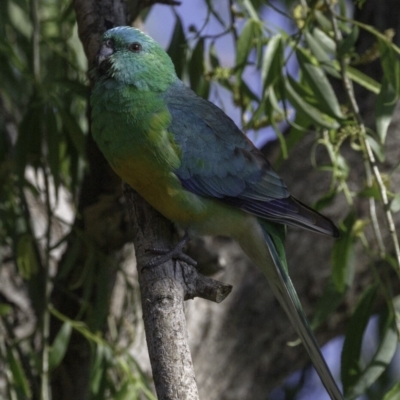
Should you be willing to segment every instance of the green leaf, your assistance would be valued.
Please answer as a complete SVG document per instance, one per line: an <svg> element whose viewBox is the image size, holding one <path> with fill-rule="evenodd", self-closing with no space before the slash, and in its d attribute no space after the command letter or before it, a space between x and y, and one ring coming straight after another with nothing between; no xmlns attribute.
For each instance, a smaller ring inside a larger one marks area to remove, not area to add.
<svg viewBox="0 0 400 400"><path fill-rule="evenodd" d="M33 274L37 273L39 269L39 265L32 236L28 233L23 233L19 238L17 243L16 252L17 256L16 260L19 272L23 278L29 280Z"/></svg>
<svg viewBox="0 0 400 400"><path fill-rule="evenodd" d="M314 29L312 34L307 31L304 32L305 38L310 50L315 57L321 65L324 70L332 76L336 78L340 79L340 75L338 72L337 68L334 67L334 62L332 59L332 54L335 54L336 48L334 41L333 43L334 45L333 52L328 53L323 42L321 43L322 39L320 34L317 35L317 32L321 32L325 37L329 37L318 29Z"/></svg>
<svg viewBox="0 0 400 400"><path fill-rule="evenodd" d="M205 80L204 75L204 69L205 71L204 62L204 39L200 38L197 43L192 53L188 68L190 81L192 90L202 97L208 98L209 82Z"/></svg>
<svg viewBox="0 0 400 400"><path fill-rule="evenodd" d="M332 30L332 22L326 17L322 11L315 9L314 10L314 15L316 19L323 31L331 32Z"/></svg>
<svg viewBox="0 0 400 400"><path fill-rule="evenodd" d="M240 83L240 91L245 100L245 103L249 103L250 101L254 101L258 103L260 100L256 94L250 89L244 80L241 80Z"/></svg>
<svg viewBox="0 0 400 400"><path fill-rule="evenodd" d="M343 293L347 287L351 286L354 274L354 258L355 254L353 233L352 229L356 221L354 214L350 213L343 222L340 228L340 238L335 242L332 253L332 279L337 291Z"/></svg>
<svg viewBox="0 0 400 400"><path fill-rule="evenodd" d="M302 113L296 113L295 118L293 122L289 121L291 127L286 138L285 139L287 151L288 152L307 134L307 130L312 124L312 120L306 115ZM280 162L283 160L279 159L279 161Z"/></svg>
<svg viewBox="0 0 400 400"><path fill-rule="evenodd" d="M101 385L105 372L105 346L99 343L96 347L96 352L94 362L91 368L91 375L90 384L91 392L95 395L99 393Z"/></svg>
<svg viewBox="0 0 400 400"><path fill-rule="evenodd" d="M209 49L209 58L211 67L214 69L218 68L220 65L219 58L218 60L218 55L215 48L215 42L213 41L210 46Z"/></svg>
<svg viewBox="0 0 400 400"><path fill-rule="evenodd" d="M49 367L50 371L54 370L61 362L65 355L68 348L70 338L72 330L71 324L66 320L61 327L54 340L51 347L49 357Z"/></svg>
<svg viewBox="0 0 400 400"><path fill-rule="evenodd" d="M284 87L288 98L293 107L299 112L303 113L309 117L311 121L319 127L330 129L338 129L339 125L336 120L331 120L320 113L320 111L303 100L303 97L295 90L293 86L295 83L288 75L288 79L284 79Z"/></svg>
<svg viewBox="0 0 400 400"><path fill-rule="evenodd" d="M313 64L310 58L305 51L298 49L297 48L296 53L300 68L304 78L311 88L320 105L320 110L335 118L341 119L343 118L337 98L322 68Z"/></svg>
<svg viewBox="0 0 400 400"><path fill-rule="evenodd" d="M13 383L16 387L22 391L26 398L31 398L30 388L24 371L19 360L14 353L14 349L11 347L7 347L7 362L13 378Z"/></svg>
<svg viewBox="0 0 400 400"><path fill-rule="evenodd" d="M262 25L254 19L248 19L245 24L240 35L237 43L236 56L236 65L238 68L238 72L242 72L246 65L248 56L251 50L255 46L254 39L258 37L262 34Z"/></svg>
<svg viewBox="0 0 400 400"><path fill-rule="evenodd" d="M381 64L384 72L384 76L387 81L394 89L397 95L400 95L400 63L398 57L395 52L392 45L386 41L378 39L378 43L380 55Z"/></svg>
<svg viewBox="0 0 400 400"><path fill-rule="evenodd" d="M334 40L323 31L317 27L313 29L312 33L312 37L324 51L325 57L329 59L329 58L328 54L332 56L336 56L336 44ZM310 33L307 30L305 33L307 42L308 42Z"/></svg>
<svg viewBox="0 0 400 400"><path fill-rule="evenodd" d="M377 98L376 103L375 111L376 119L376 126L378 135L382 144L386 143L385 142L386 136L388 128L392 119L393 113L396 106L398 102L399 97L397 93L395 88L389 80L385 77L382 84L381 89Z"/></svg>
<svg viewBox="0 0 400 400"><path fill-rule="evenodd" d="M372 78L361 72L355 68L348 66L346 66L346 71L351 80L352 80L357 83L361 86L378 95L381 89L381 85L376 81ZM340 69L336 61L334 64L337 68L339 71Z"/></svg>
<svg viewBox="0 0 400 400"><path fill-rule="evenodd" d="M385 395L383 399L384 400L396 400L400 399L400 382L396 382L392 387Z"/></svg>
<svg viewBox="0 0 400 400"><path fill-rule="evenodd" d="M192 90L196 91L200 81L203 76L204 70L204 39L200 38L197 43L194 49L193 49L191 58L189 62L189 76Z"/></svg>
<svg viewBox="0 0 400 400"><path fill-rule="evenodd" d="M260 18L257 12L253 6L252 2L249 0L243 0L243 5L249 14L249 16L253 19L258 22L261 22Z"/></svg>
<svg viewBox="0 0 400 400"><path fill-rule="evenodd" d="M138 388L133 383L129 381L125 381L122 385L121 387L113 398L115 400L136 400L140 398Z"/></svg>
<svg viewBox="0 0 400 400"><path fill-rule="evenodd" d="M283 52L282 39L281 35L274 35L269 41L266 49L264 55L262 63L261 72L261 77L263 85L264 90L276 80L280 78L283 65Z"/></svg>
<svg viewBox="0 0 400 400"><path fill-rule="evenodd" d="M354 399L363 394L379 377L388 367L393 357L396 350L398 341L394 318L392 311L387 305L386 308L380 315L381 319L382 333L381 331L379 346L371 360L359 373L352 374L349 381L350 385L347 387L348 399ZM350 323L356 318L355 322L364 326L364 331L368 322L368 318L367 314L371 315L374 296L366 300L360 314L356 317L355 313ZM360 353L353 352L353 359L347 360L352 367L354 372L361 364L356 360L360 358ZM357 333L361 342L363 333L359 325ZM355 342L356 338L349 344L351 351L354 351ZM346 386L345 391L346 394Z"/></svg>
<svg viewBox="0 0 400 400"><path fill-rule="evenodd" d="M379 160L380 162L384 162L385 158L385 153L383 143L380 143L374 139L371 135L367 135L367 137L366 138L372 149L375 154Z"/></svg>
<svg viewBox="0 0 400 400"><path fill-rule="evenodd" d="M186 58L185 50L186 48L186 39L182 23L180 18L176 14L176 21L174 30L167 52L173 62L178 77L182 79Z"/></svg>
<svg viewBox="0 0 400 400"><path fill-rule="evenodd" d="M367 366L362 372L353 386L349 395L349 398L353 399L357 398L365 392L382 374L388 367L395 353L397 347L398 339L391 312L387 312L387 317L385 323L385 329L378 348L372 359Z"/></svg>
<svg viewBox="0 0 400 400"><path fill-rule="evenodd" d="M352 317L348 325L344 344L341 357L341 378L345 395L349 394L356 383L361 373L359 364L360 358L363 334L367 325L372 311L372 307L377 293L377 285L368 288L363 294L357 305Z"/></svg>
<svg viewBox="0 0 400 400"><path fill-rule="evenodd" d="M359 29L357 25L354 25L352 28L351 33L348 35L342 40L340 42L338 46L337 52L337 56L338 58L346 56L347 54L353 50L355 43L358 38L359 34Z"/></svg>

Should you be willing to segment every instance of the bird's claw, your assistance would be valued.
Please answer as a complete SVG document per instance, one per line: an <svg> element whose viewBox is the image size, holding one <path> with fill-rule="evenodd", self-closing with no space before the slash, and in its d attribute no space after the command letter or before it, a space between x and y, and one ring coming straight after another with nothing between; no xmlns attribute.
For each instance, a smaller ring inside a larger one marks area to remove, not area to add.
<svg viewBox="0 0 400 400"><path fill-rule="evenodd" d="M147 263L142 267L142 270L147 268L151 268L156 267L172 259L182 261L194 267L197 267L197 262L183 252L183 248L188 241L188 237L186 234L183 238L172 250L160 248L152 248L147 251L157 255L160 255L160 257L154 257Z"/></svg>

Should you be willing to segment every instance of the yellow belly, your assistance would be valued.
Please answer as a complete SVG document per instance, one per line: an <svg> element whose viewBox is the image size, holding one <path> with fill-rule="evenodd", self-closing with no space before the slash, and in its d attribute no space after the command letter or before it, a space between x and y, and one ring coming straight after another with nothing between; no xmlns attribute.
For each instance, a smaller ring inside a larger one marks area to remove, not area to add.
<svg viewBox="0 0 400 400"><path fill-rule="evenodd" d="M255 217L239 209L230 206L216 199L199 196L183 188L177 176L167 168L161 168L143 159L130 159L122 161L115 161L110 163L117 174L141 195L144 199L169 220L173 221L192 234L207 235L218 235L229 236L239 240L243 235L243 230L253 229L256 219Z"/></svg>
<svg viewBox="0 0 400 400"><path fill-rule="evenodd" d="M149 163L143 160L136 160L131 159L123 161L115 160L111 164L116 173L127 183L133 188L151 205L167 218L183 226L187 226L203 219L207 217L208 206L209 200L192 193L183 188L177 176L166 168L160 168Z"/></svg>

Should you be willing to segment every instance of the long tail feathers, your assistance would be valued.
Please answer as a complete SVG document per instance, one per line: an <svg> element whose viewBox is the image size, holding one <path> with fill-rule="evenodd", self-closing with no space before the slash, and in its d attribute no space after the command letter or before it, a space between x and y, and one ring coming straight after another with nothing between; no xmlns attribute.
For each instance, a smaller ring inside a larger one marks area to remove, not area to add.
<svg viewBox="0 0 400 400"><path fill-rule="evenodd" d="M264 221L260 222L263 229L265 238L276 269L271 270L268 265L259 266L262 271L266 276L274 294L287 314L303 343L320 378L332 400L343 400L343 397L331 374L305 315L294 287L286 270L285 263L285 258L282 259L282 254L283 242L274 235L270 235L267 231Z"/></svg>

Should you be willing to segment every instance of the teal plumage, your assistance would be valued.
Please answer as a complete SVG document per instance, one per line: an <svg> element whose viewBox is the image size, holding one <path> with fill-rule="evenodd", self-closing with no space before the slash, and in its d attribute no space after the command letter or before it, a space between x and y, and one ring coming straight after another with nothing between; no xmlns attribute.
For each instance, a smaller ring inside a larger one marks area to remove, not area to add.
<svg viewBox="0 0 400 400"><path fill-rule="evenodd" d="M291 197L286 186L263 156L243 134L226 114L212 103L198 97L177 78L170 58L153 39L136 29L128 27L120 27L106 31L99 53L94 86L91 99L93 136L114 170L155 208L190 233L197 234L225 235L234 238L266 276L275 295L281 304L303 342L331 398L336 400L343 399L324 360L303 312L297 295L288 275L284 247L285 225L293 225L335 237L339 234L332 222Z"/></svg>

